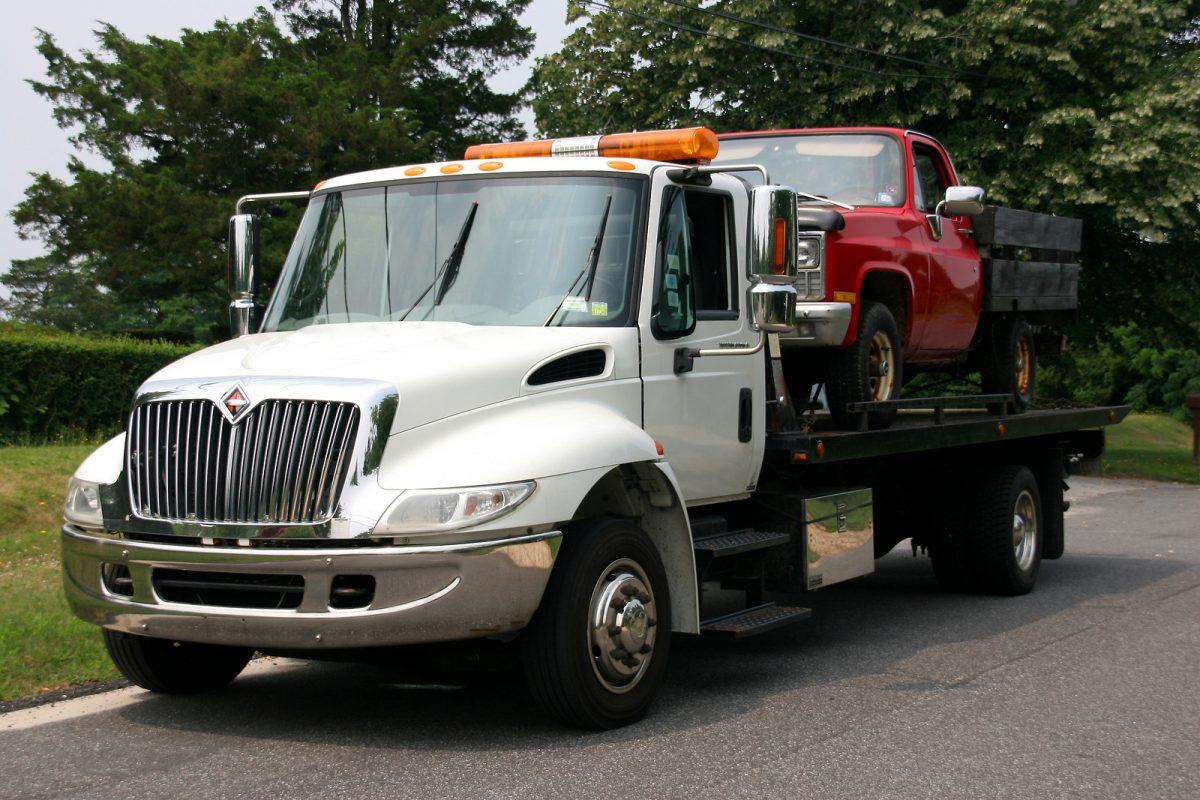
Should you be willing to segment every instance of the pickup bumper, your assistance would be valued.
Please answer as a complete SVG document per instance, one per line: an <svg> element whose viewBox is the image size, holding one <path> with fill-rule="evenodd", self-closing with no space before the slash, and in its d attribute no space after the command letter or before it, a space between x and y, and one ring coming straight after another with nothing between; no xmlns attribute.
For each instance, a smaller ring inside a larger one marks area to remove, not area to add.
<svg viewBox="0 0 1200 800"><path fill-rule="evenodd" d="M852 314L852 304L843 302L815 302L799 301L796 305L796 327L792 333L779 336L782 345L796 347L838 347L844 342L849 327Z"/></svg>
<svg viewBox="0 0 1200 800"><path fill-rule="evenodd" d="M82 619L115 631L183 641L282 649L348 648L467 639L515 631L526 626L540 602L562 535L556 531L474 543L424 546L320 547L220 547L143 542L90 534L66 524L61 535L65 592L73 612ZM360 587L351 608L335 598L338 586ZM363 585L370 585L369 602L364 602ZM282 586L276 603L272 590Z"/></svg>

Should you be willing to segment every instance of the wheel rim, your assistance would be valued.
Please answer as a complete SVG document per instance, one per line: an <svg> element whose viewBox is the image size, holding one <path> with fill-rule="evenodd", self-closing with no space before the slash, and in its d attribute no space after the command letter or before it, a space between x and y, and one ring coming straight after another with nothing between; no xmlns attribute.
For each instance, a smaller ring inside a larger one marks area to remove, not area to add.
<svg viewBox="0 0 1200 800"><path fill-rule="evenodd" d="M895 380L896 364L896 354L890 338L886 332L881 330L876 332L871 340L868 358L869 382L872 399L877 401L890 399Z"/></svg>
<svg viewBox="0 0 1200 800"><path fill-rule="evenodd" d="M613 693L627 693L641 680L652 658L656 639L657 617L653 591L644 570L632 559L617 559L603 571L594 588L589 608L589 645L591 650L593 670L603 686Z"/></svg>
<svg viewBox="0 0 1200 800"><path fill-rule="evenodd" d="M1018 396L1024 397L1028 395L1032 380L1033 360L1032 343L1028 335L1021 335L1018 339L1014 359L1014 385Z"/></svg>
<svg viewBox="0 0 1200 800"><path fill-rule="evenodd" d="M1038 532L1036 508L1034 500L1029 490L1023 490L1018 497L1014 507L1013 520L1013 544L1015 559L1020 570L1027 572L1032 565L1036 552Z"/></svg>

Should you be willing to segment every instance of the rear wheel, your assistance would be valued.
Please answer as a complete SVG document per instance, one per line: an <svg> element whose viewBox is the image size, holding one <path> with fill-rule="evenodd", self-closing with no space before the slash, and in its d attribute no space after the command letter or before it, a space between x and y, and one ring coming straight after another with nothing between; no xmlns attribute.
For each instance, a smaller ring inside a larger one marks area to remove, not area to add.
<svg viewBox="0 0 1200 800"><path fill-rule="evenodd" d="M222 688L232 682L246 666L253 654L253 649L183 642L133 635L105 629L103 633L105 645L111 659L120 672L134 684L154 692L170 694L192 694Z"/></svg>
<svg viewBox="0 0 1200 800"><path fill-rule="evenodd" d="M846 410L847 403L898 399L903 379L902 346L896 322L888 307L880 303L867 303L861 310L856 338L850 346L830 353L826 389L831 416L840 427L854 427L859 416ZM895 420L896 410L869 411L868 421L870 428L887 428Z"/></svg>
<svg viewBox="0 0 1200 800"><path fill-rule="evenodd" d="M984 394L1012 394L1012 406L1015 413L1020 413L1028 409L1033 402L1036 373L1036 357L1033 329L1029 322L1019 316L999 317L993 321L982 341L980 352L980 369ZM991 413L1002 413L1006 410L1002 404L993 404L988 406Z"/></svg>
<svg viewBox="0 0 1200 800"><path fill-rule="evenodd" d="M981 478L977 489L972 549L975 572L983 589L997 594L1012 595L1025 594L1032 590L1040 567L1044 520L1040 493L1036 478L1029 468L1017 464L992 468Z"/></svg>
<svg viewBox="0 0 1200 800"><path fill-rule="evenodd" d="M530 691L549 713L571 726L608 730L632 722L645 714L663 682L670 643L670 597L664 567L652 541L628 519L608 518L584 523L567 532L541 606L524 637L523 664Z"/></svg>

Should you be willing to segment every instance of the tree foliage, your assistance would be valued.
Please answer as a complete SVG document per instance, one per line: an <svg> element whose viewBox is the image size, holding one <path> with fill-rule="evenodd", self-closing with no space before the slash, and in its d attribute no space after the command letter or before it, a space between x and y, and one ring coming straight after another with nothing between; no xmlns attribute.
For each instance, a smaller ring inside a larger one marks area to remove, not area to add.
<svg viewBox="0 0 1200 800"><path fill-rule="evenodd" d="M47 322L67 328L172 332L207 340L220 333L225 318L223 281L225 222L240 194L308 188L322 177L393 164L456 156L471 142L516 136L521 95L492 92L486 80L498 69L528 54L534 37L516 19L529 0L276 0L272 13L261 9L248 20L183 32L178 39L131 40L109 24L99 27L96 50L73 55L62 50L48 32L39 31L37 47L47 63L47 80L30 82L51 104L58 124L71 130L74 145L102 156L108 168L96 169L73 157L65 180L43 173L34 175L23 201L12 213L23 235L44 241L47 257L16 262L4 280L14 291L7 312L19 319ZM279 264L298 216L298 209L277 208L265 225L266 264Z"/></svg>
<svg viewBox="0 0 1200 800"><path fill-rule="evenodd" d="M878 0L868 3L784 0L696 0L608 0L602 5L572 0L571 15L587 23L570 35L559 52L539 60L532 83L538 127L548 135L578 135L596 132L705 124L720 131L791 127L884 124L927 131L947 143L965 180L985 186L991 202L1081 217L1085 222L1080 334L1085 343L1100 341L1115 324L1135 323L1142 336L1193 348L1200 337L1200 119L1200 2L1193 0Z"/></svg>

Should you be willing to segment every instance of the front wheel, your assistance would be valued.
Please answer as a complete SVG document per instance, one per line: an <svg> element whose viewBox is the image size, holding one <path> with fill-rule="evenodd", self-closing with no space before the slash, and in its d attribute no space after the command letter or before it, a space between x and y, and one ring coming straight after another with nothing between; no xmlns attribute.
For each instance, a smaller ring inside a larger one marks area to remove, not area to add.
<svg viewBox="0 0 1200 800"><path fill-rule="evenodd" d="M222 688L232 682L246 666L253 654L253 649L175 641L133 635L105 629L103 633L106 648L114 665L132 683L153 692L169 694L192 694Z"/></svg>
<svg viewBox="0 0 1200 800"><path fill-rule="evenodd" d="M572 726L595 729L610 729L635 721L645 714L663 682L670 643L671 624L669 587L659 553L647 536L628 519L608 518L575 525L564 534L563 544L540 607L524 637L522 659L527 682L536 700L553 716Z"/></svg>
<svg viewBox="0 0 1200 800"><path fill-rule="evenodd" d="M859 415L847 411L847 403L898 399L903 380L902 345L896 321L888 307L880 303L868 303L861 309L856 339L849 347L830 352L826 389L830 413L838 427L853 428ZM868 412L868 423L871 428L888 428L897 416L895 408Z"/></svg>

